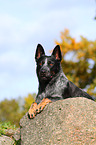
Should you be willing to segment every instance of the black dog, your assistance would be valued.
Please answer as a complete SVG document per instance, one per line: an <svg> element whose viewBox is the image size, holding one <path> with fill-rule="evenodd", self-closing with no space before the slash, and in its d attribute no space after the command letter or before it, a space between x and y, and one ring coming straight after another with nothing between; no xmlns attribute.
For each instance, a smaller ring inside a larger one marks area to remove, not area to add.
<svg viewBox="0 0 96 145"><path fill-rule="evenodd" d="M37 113L41 112L47 103L63 99L77 97L84 97L89 99L94 100L91 96L79 88L73 83L67 79L67 78L63 72L61 67L61 63L60 63L62 58L60 48L60 46L58 45L55 47L51 56L46 56L43 48L39 43L36 50L36 53L35 58L37 65L37 73L39 84L39 88L38 93L36 97L36 102L32 104L29 110L29 116L30 118L34 118L36 114ZM40 105L37 105L38 104Z"/></svg>

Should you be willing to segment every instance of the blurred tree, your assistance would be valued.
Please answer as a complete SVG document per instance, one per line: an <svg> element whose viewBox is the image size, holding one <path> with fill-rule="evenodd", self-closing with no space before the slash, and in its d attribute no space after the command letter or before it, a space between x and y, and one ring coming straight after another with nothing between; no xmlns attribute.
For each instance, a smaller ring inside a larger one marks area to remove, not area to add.
<svg viewBox="0 0 96 145"><path fill-rule="evenodd" d="M19 124L19 122L20 120L27 111L28 113L28 109L29 109L31 105L35 100L36 99L34 99L36 95L35 93L33 94L28 94L28 96L24 98L18 97L18 98L16 101L15 99L9 100L5 99L4 101L0 102L0 122L4 122L8 121L6 122L11 122L11 123L16 125L17 127Z"/></svg>
<svg viewBox="0 0 96 145"><path fill-rule="evenodd" d="M95 15L94 20L96 20L96 8L95 11ZM95 4L96 4L96 0L95 0Z"/></svg>
<svg viewBox="0 0 96 145"><path fill-rule="evenodd" d="M4 101L0 102L0 122L6 121L10 121L12 124L16 124L18 126L19 125L19 121L21 117L22 116L20 112L18 103L15 99L9 100L5 99Z"/></svg>
<svg viewBox="0 0 96 145"><path fill-rule="evenodd" d="M24 115L27 111L28 112L29 109L31 105L35 100L36 93L35 95L35 93L33 94L28 94L28 96L24 98L24 104L23 108L24 112L23 111Z"/></svg>
<svg viewBox="0 0 96 145"><path fill-rule="evenodd" d="M82 36L79 38L81 38L79 42L76 42L75 38L73 38L71 37L68 29L67 29L63 32L61 32L61 42L55 41L56 43L60 45L63 57L63 59L61 63L62 67L64 72L68 78L70 80L74 83L79 87L87 90L87 92L91 95L96 96L96 40L94 41L90 41Z"/></svg>

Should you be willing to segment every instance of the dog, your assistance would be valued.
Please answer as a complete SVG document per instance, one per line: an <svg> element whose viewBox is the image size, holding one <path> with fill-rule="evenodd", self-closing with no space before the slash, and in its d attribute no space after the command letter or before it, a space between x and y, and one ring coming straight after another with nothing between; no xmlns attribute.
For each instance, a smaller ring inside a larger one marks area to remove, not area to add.
<svg viewBox="0 0 96 145"><path fill-rule="evenodd" d="M33 103L30 108L28 114L29 118L34 118L36 115L37 114L41 112L47 104L55 101L69 98L78 97L84 97L89 99L94 100L94 98L79 88L73 83L67 79L67 78L63 72L62 70L61 63L62 57L60 47L61 46L57 45L56 46L53 51L51 55L52 56L49 56L45 55L45 52L41 44L38 44L37 47L36 51L35 58L37 65L37 66L36 70L39 83L39 87L37 96L36 97L36 102Z"/></svg>

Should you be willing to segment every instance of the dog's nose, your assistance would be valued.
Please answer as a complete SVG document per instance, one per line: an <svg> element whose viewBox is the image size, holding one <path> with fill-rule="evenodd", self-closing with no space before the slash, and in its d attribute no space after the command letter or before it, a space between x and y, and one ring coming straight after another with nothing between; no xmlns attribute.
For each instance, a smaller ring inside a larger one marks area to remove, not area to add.
<svg viewBox="0 0 96 145"><path fill-rule="evenodd" d="M46 71L45 70L41 70L41 74L44 75L46 74Z"/></svg>

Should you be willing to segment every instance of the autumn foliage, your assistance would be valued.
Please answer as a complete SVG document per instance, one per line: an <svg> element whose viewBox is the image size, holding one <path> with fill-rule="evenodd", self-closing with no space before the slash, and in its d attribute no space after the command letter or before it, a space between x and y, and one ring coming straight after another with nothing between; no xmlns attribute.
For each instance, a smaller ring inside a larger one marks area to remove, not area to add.
<svg viewBox="0 0 96 145"><path fill-rule="evenodd" d="M22 117L26 114L26 111L27 113L31 105L35 100L34 97L35 99L36 94L27 94L29 95L23 98L19 97L17 100L13 99L10 100L6 99L0 102L0 122L10 122L11 124L15 124L17 127L19 124L19 122Z"/></svg>
<svg viewBox="0 0 96 145"><path fill-rule="evenodd" d="M79 87L86 90L89 94L96 97L96 40L94 41L90 41L82 36L80 37L80 41L77 42L75 38L72 38L72 35L71 37L68 29L67 29L63 32L61 32L61 37L60 35L61 40L60 42L56 41L55 42L60 45L63 57L62 63L62 67L64 72L68 78L70 80L74 83Z"/></svg>
<svg viewBox="0 0 96 145"><path fill-rule="evenodd" d="M86 90L89 94L96 97L96 40L94 41L90 41L82 36L80 37L80 41L76 41L76 39L71 37L69 32L70 31L66 29L64 32L61 32L61 40L60 42L56 41L56 44L59 44L61 48L63 59L61 63L64 72L68 78L70 80L74 83L79 87ZM35 100L35 98L36 94L28 94L28 96L21 98L16 99L18 100L11 99L13 100L9 100L5 99L4 101L0 102L0 122L5 122L7 121L18 126L19 124L20 118L27 112L30 107L30 106Z"/></svg>

